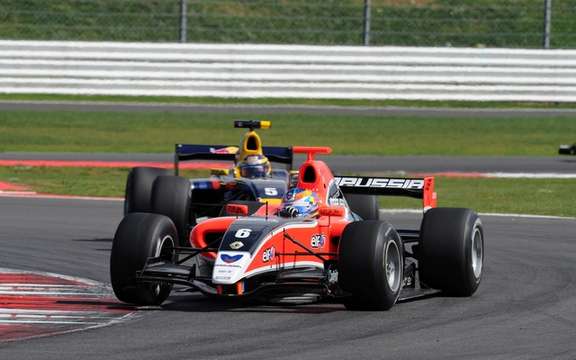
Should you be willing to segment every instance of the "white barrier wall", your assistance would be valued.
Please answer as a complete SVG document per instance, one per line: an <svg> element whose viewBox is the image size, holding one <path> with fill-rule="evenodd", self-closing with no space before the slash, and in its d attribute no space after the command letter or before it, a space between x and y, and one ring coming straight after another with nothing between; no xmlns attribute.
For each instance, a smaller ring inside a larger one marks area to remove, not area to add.
<svg viewBox="0 0 576 360"><path fill-rule="evenodd" d="M562 50L480 49L458 48L295 46L288 45L169 44L17 41L0 41L0 93L84 94L115 95L185 96L296 98L444 100L517 101L576 102L576 50Z"/></svg>

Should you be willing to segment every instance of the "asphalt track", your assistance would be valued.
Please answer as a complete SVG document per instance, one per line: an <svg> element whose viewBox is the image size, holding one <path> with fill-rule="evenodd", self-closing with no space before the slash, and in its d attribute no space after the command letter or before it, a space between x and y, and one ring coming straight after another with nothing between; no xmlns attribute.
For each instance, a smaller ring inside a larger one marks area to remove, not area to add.
<svg viewBox="0 0 576 360"><path fill-rule="evenodd" d="M492 173L496 172L515 173L535 173L576 174L576 157L565 156L545 157L528 157L518 156L496 157L454 156L353 156L331 155L322 157L335 173L395 171L414 173L437 172L471 172ZM57 153L35 152L0 152L0 160L63 160L86 161L124 161L147 162L173 162L173 154L161 154L145 153L141 154L119 153ZM303 156L298 156L294 159L296 164L305 159Z"/></svg>
<svg viewBox="0 0 576 360"><path fill-rule="evenodd" d="M103 328L45 338L0 344L0 359L248 359L263 358L286 359L565 359L576 359L576 275L576 220L492 217L483 217L486 233L486 258L484 279L477 293L471 298L436 297L398 304L389 312L347 312L340 304L321 304L287 307L258 306L248 307L232 303L214 302L192 293L177 293L162 309L142 309L134 320ZM108 282L108 260L113 233L122 213L122 202L97 201L0 198L0 263L3 267L47 271ZM394 223L405 227L418 223L417 215L388 215Z"/></svg>

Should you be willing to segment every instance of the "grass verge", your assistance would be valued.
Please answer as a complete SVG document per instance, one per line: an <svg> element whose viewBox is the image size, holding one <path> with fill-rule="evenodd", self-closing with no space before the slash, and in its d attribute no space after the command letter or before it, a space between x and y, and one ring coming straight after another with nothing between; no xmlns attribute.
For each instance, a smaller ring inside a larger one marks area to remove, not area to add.
<svg viewBox="0 0 576 360"><path fill-rule="evenodd" d="M556 117L495 119L481 118L432 118L397 116L392 117L335 115L274 114L270 119L273 123L273 129L261 132L266 145L330 145L336 154L357 155L367 154L380 155L461 155L497 156L510 155L551 156L556 154L558 144L574 141L572 137L576 132L576 120ZM173 143L237 144L243 131L232 129L232 119L245 118L263 118L267 114L257 113L252 114L111 112L66 112L2 111L0 115L0 151L99 152L173 152Z"/></svg>
<svg viewBox="0 0 576 360"><path fill-rule="evenodd" d="M465 179L437 177L436 184L440 206L459 207L468 207L480 212L514 213L576 217L576 210L574 206L574 180L506 179L467 178ZM33 190L44 193L75 195L123 197L124 185L128 169L76 168L52 168L0 167L0 181L6 181L30 186ZM421 202L417 200L392 197L381 198L381 208L421 208ZM183 176L192 177L206 176L206 171L188 171Z"/></svg>

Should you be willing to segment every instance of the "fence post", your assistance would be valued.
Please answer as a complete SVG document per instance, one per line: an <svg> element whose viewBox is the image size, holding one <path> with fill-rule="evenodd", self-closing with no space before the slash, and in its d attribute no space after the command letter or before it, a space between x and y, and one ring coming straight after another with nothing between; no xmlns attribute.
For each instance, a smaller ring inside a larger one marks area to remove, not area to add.
<svg viewBox="0 0 576 360"><path fill-rule="evenodd" d="M550 48L551 26L552 0L544 0L544 21L543 44L543 48L548 49Z"/></svg>
<svg viewBox="0 0 576 360"><path fill-rule="evenodd" d="M363 23L363 43L366 47L370 45L370 39L371 17L371 0L364 0Z"/></svg>
<svg viewBox="0 0 576 360"><path fill-rule="evenodd" d="M187 0L180 0L180 32L179 36L181 44L182 43L186 43L187 41Z"/></svg>

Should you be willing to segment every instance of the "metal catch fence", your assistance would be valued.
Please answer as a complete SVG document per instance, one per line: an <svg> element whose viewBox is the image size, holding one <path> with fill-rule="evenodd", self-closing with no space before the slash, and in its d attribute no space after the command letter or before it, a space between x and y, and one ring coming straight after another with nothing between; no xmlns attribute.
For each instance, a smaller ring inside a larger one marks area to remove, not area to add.
<svg viewBox="0 0 576 360"><path fill-rule="evenodd" d="M576 48L576 0L477 0L473 1L451 0L1 0L0 5L0 39L175 42L345 45L472 47L547 48Z"/></svg>

